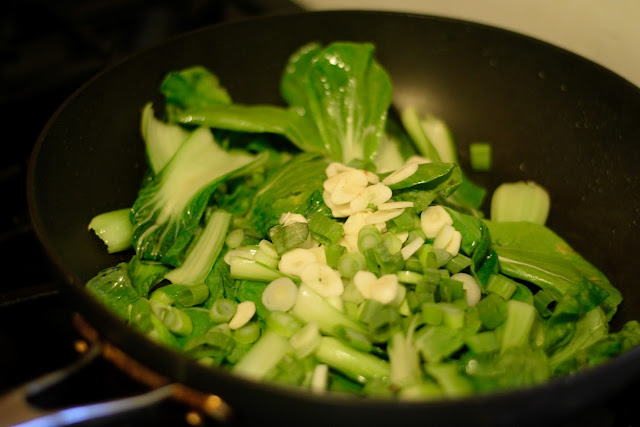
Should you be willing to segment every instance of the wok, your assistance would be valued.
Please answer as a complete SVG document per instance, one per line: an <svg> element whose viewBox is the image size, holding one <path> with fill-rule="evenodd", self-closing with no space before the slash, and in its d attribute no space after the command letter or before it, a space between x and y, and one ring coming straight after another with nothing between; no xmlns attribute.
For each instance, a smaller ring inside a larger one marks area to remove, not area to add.
<svg viewBox="0 0 640 427"><path fill-rule="evenodd" d="M378 61L387 69L394 85L394 105L399 108L410 104L445 118L461 148L461 163L468 170L468 143L489 140L494 146L493 171L470 176L491 191L499 182L531 179L550 190L552 207L548 225L608 276L625 296L612 328L640 316L640 292L636 284L635 262L640 230L637 220L640 209L640 120L640 89L593 62L543 42L511 32L459 20L400 13L368 11L329 11L275 16L213 26L183 35L134 55L94 77L66 100L43 129L32 154L28 180L28 198L32 221L39 240L60 275L60 289L73 310L77 311L108 341L145 366L187 387L220 395L244 424L258 424L266 420L295 425L407 425L427 422L433 425L508 425L558 421L618 391L640 377L640 347L591 370L534 387L446 401L424 402L395 402L315 395L275 385L254 383L219 370L206 368L167 348L161 347L129 328L82 289L85 283L101 269L129 259L131 254L108 255L103 244L86 229L90 219L99 212L131 206L146 168L139 126L141 107L149 100L160 106L159 82L168 71L199 64L214 70L235 101L243 103L282 103L278 90L279 76L290 53L307 41L353 40L374 42Z"/></svg>

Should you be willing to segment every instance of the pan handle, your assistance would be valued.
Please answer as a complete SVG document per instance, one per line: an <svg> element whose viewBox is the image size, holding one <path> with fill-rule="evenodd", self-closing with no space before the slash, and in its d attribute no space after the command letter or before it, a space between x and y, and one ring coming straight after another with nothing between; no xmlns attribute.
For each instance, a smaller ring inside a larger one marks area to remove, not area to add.
<svg viewBox="0 0 640 427"><path fill-rule="evenodd" d="M174 393L174 385L169 384L135 396L56 410L48 410L37 407L30 402L38 395L66 381L75 374L91 364L101 353L101 345L94 344L77 361L68 366L44 375L5 394L0 397L0 427L12 426L29 427L42 427L65 426L98 419L107 419L148 409L163 402L172 397Z"/></svg>

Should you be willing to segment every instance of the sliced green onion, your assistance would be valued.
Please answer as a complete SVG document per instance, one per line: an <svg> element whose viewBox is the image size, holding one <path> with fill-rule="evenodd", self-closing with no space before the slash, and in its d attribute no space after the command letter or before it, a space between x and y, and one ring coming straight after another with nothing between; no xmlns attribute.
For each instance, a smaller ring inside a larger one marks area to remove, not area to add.
<svg viewBox="0 0 640 427"><path fill-rule="evenodd" d="M315 212L309 219L308 226L311 233L317 237L319 237L319 241L327 241L333 243L337 243L344 233L343 225L337 221L320 212Z"/></svg>
<svg viewBox="0 0 640 427"><path fill-rule="evenodd" d="M491 169L492 161L492 148L491 144L484 142L474 142L469 144L469 149L470 161L472 169L478 171L488 171Z"/></svg>
<svg viewBox="0 0 640 427"><path fill-rule="evenodd" d="M489 278L487 284L487 291L495 293L499 295L505 300L509 300L513 296L517 289L517 286L515 282L507 277L500 274L492 274Z"/></svg>
<svg viewBox="0 0 640 427"><path fill-rule="evenodd" d="M258 250L262 252L267 256L271 258L278 259L279 255L274 244L271 241L264 239L259 242L258 246Z"/></svg>
<svg viewBox="0 0 640 427"><path fill-rule="evenodd" d="M183 348L187 354L195 358L211 357L218 358L228 355L234 348L236 343L231 335L218 328L213 328L203 334L195 336L187 341Z"/></svg>
<svg viewBox="0 0 640 427"><path fill-rule="evenodd" d="M286 277L282 277L274 280L267 285L262 294L261 300L266 308L271 311L287 311L291 309L296 302L298 289L296 284L290 279Z"/></svg>
<svg viewBox="0 0 640 427"><path fill-rule="evenodd" d="M152 311L161 322L174 334L184 336L191 334L193 330L193 324L191 318L185 312L178 308L163 304L157 301L150 301Z"/></svg>
<svg viewBox="0 0 640 427"><path fill-rule="evenodd" d="M450 356L464 346L464 342L467 333L462 329L456 329L441 325L439 326L429 326L420 330L420 332L415 338L415 344L427 362L426 366L436 363Z"/></svg>
<svg viewBox="0 0 640 427"><path fill-rule="evenodd" d="M533 302L540 315L545 318L550 316L552 314L552 310L549 307L552 303L556 301L549 293L541 289L533 295Z"/></svg>
<svg viewBox="0 0 640 427"><path fill-rule="evenodd" d="M381 380L388 379L390 374L390 368L388 362L374 355L359 351L332 337L322 337L315 353L316 358L320 361L341 372L350 378L358 382L366 382L377 379Z"/></svg>
<svg viewBox="0 0 640 427"><path fill-rule="evenodd" d="M507 308L505 300L497 294L493 293L490 293L478 302L475 307L477 307L479 317L482 324L486 329L490 330L494 329L505 321L507 317Z"/></svg>
<svg viewBox="0 0 640 427"><path fill-rule="evenodd" d="M286 277L285 275L274 268L269 267L253 259L250 259L238 256L232 256L229 258L230 276L236 279L257 281L264 282L269 282L281 277Z"/></svg>
<svg viewBox="0 0 640 427"><path fill-rule="evenodd" d="M280 311L273 311L268 316L266 320L267 329L275 332L287 338L291 338L297 331L301 329L304 324L294 316L286 312Z"/></svg>
<svg viewBox="0 0 640 427"><path fill-rule="evenodd" d="M506 301L507 311L507 317L505 326L502 334L501 349L503 352L511 348L516 348L528 343L534 321L536 317L536 310L534 306L518 301L512 300Z"/></svg>
<svg viewBox="0 0 640 427"><path fill-rule="evenodd" d="M366 225L359 230L358 239L358 249L363 253L368 250L376 248L382 241L382 234L379 229L372 225Z"/></svg>
<svg viewBox="0 0 640 427"><path fill-rule="evenodd" d="M338 260L337 265L337 269L343 277L349 278L353 278L357 272L366 268L366 262L365 257L361 254L357 252L353 252L349 253L344 253Z"/></svg>
<svg viewBox="0 0 640 427"><path fill-rule="evenodd" d="M471 258L459 253L449 261L445 266L448 271L452 274L458 273L470 266L472 262Z"/></svg>
<svg viewBox="0 0 640 427"><path fill-rule="evenodd" d="M237 307L237 303L231 300L224 298L220 298L215 301L211 306L209 315L212 322L217 323L228 323L235 314Z"/></svg>
<svg viewBox="0 0 640 427"><path fill-rule="evenodd" d="M250 344L254 342L259 338L261 331L259 323L252 321L239 328L233 331L233 339L240 344Z"/></svg>
<svg viewBox="0 0 640 427"><path fill-rule="evenodd" d="M394 254L398 253L402 248L402 241L398 237L393 234L389 233L382 234L382 242L386 247L390 254Z"/></svg>
<svg viewBox="0 0 640 427"><path fill-rule="evenodd" d="M289 340L297 358L302 359L313 353L320 341L321 336L317 322L311 322L306 324L295 332L290 338Z"/></svg>
<svg viewBox="0 0 640 427"><path fill-rule="evenodd" d="M545 224L550 210L550 198L548 193L545 188L532 181L518 181L520 182L504 183L498 186L494 192L491 200L490 213L491 220L498 222L519 221L526 221L541 224Z"/></svg>
<svg viewBox="0 0 640 427"><path fill-rule="evenodd" d="M286 353L290 351L291 347L288 340L284 337L272 331L267 330L231 369L233 373L249 378L257 380L264 378L267 373L276 366Z"/></svg>
<svg viewBox="0 0 640 427"><path fill-rule="evenodd" d="M108 254L122 251L130 248L132 244L133 226L130 220L131 208L126 208L102 213L92 218L88 226L88 230L93 230L98 237L102 240L107 247Z"/></svg>
<svg viewBox="0 0 640 427"><path fill-rule="evenodd" d="M466 344L472 352L477 353L493 353L499 351L501 344L497 334L493 331L484 331L486 332L481 332L468 336L465 340Z"/></svg>
<svg viewBox="0 0 640 427"><path fill-rule="evenodd" d="M230 231L227 236L225 242L226 246L233 249L241 245L244 240L245 234L244 230L240 229L235 229Z"/></svg>
<svg viewBox="0 0 640 427"><path fill-rule="evenodd" d="M296 222L285 226L277 225L271 228L269 232L272 241L279 255L281 255L292 249L299 247L305 243L309 235L309 225L306 223L300 222Z"/></svg>
<svg viewBox="0 0 640 427"><path fill-rule="evenodd" d="M421 305L421 310L423 319L427 325L436 326L442 324L443 318L443 311L441 303L430 302L426 302Z"/></svg>
<svg viewBox="0 0 640 427"><path fill-rule="evenodd" d="M424 279L424 275L413 271L403 270L397 272L398 281L402 283L411 284L415 285L420 281Z"/></svg>
<svg viewBox="0 0 640 427"><path fill-rule="evenodd" d="M330 243L324 245L325 256L327 265L328 265L332 268L337 269L338 267L338 262L341 256L346 252L346 248L339 244L335 243Z"/></svg>

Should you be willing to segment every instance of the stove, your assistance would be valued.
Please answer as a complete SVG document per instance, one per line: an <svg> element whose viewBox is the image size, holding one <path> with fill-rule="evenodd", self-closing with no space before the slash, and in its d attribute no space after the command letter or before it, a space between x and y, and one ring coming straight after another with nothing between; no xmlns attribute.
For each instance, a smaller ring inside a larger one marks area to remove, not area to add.
<svg viewBox="0 0 640 427"><path fill-rule="evenodd" d="M129 54L186 31L208 25L256 16L301 11L300 6L285 0L183 0L179 2L166 0L64 0L52 2L41 0L24 0L4 5L0 19L1 87L0 93L5 129L3 153L0 157L0 190L3 200L0 216L0 258L3 264L3 279L0 286L0 395L42 375L70 365L84 357L86 342L73 325L73 314L57 290L54 280L55 275L34 234L30 224L25 191L25 184L29 155L40 131L58 106L79 86L102 69ZM102 358L97 356L84 371L40 398L37 404L44 408L70 407L121 398L147 392L148 388ZM149 410L104 421L84 422L76 425L134 426L157 425L220 425L213 419L201 416L186 404L167 400ZM636 384L621 393L572 418L565 426L589 426L626 427L640 424L635 405L640 384ZM0 425L5 425L6 414L0 413Z"/></svg>

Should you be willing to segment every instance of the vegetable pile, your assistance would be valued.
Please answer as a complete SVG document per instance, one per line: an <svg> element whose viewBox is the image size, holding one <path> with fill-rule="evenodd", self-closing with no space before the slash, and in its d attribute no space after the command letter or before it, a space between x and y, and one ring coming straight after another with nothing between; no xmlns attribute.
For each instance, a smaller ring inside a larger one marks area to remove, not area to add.
<svg viewBox="0 0 640 427"><path fill-rule="evenodd" d="M546 189L533 182L504 183L492 194L490 219L480 211L488 192L468 178L459 163L453 136L443 119L408 107L395 116L390 114L393 88L390 77L374 57L374 45L367 43L335 42L328 45L309 43L292 54L282 73L280 92L286 106L236 104L211 70L198 66L168 73L160 86L165 102L161 120L150 103L142 108L141 129L149 167L134 204L95 216L89 225L111 252L132 251L131 260L103 270L86 284L87 290L144 335L180 351L203 364L258 380L298 386L317 393L340 392L384 398L411 399L444 398L530 385L596 365L640 343L640 324L633 320L614 333L608 325L623 297L604 275L545 225L550 203ZM471 144L472 166L485 172L491 169L491 144Z"/></svg>

